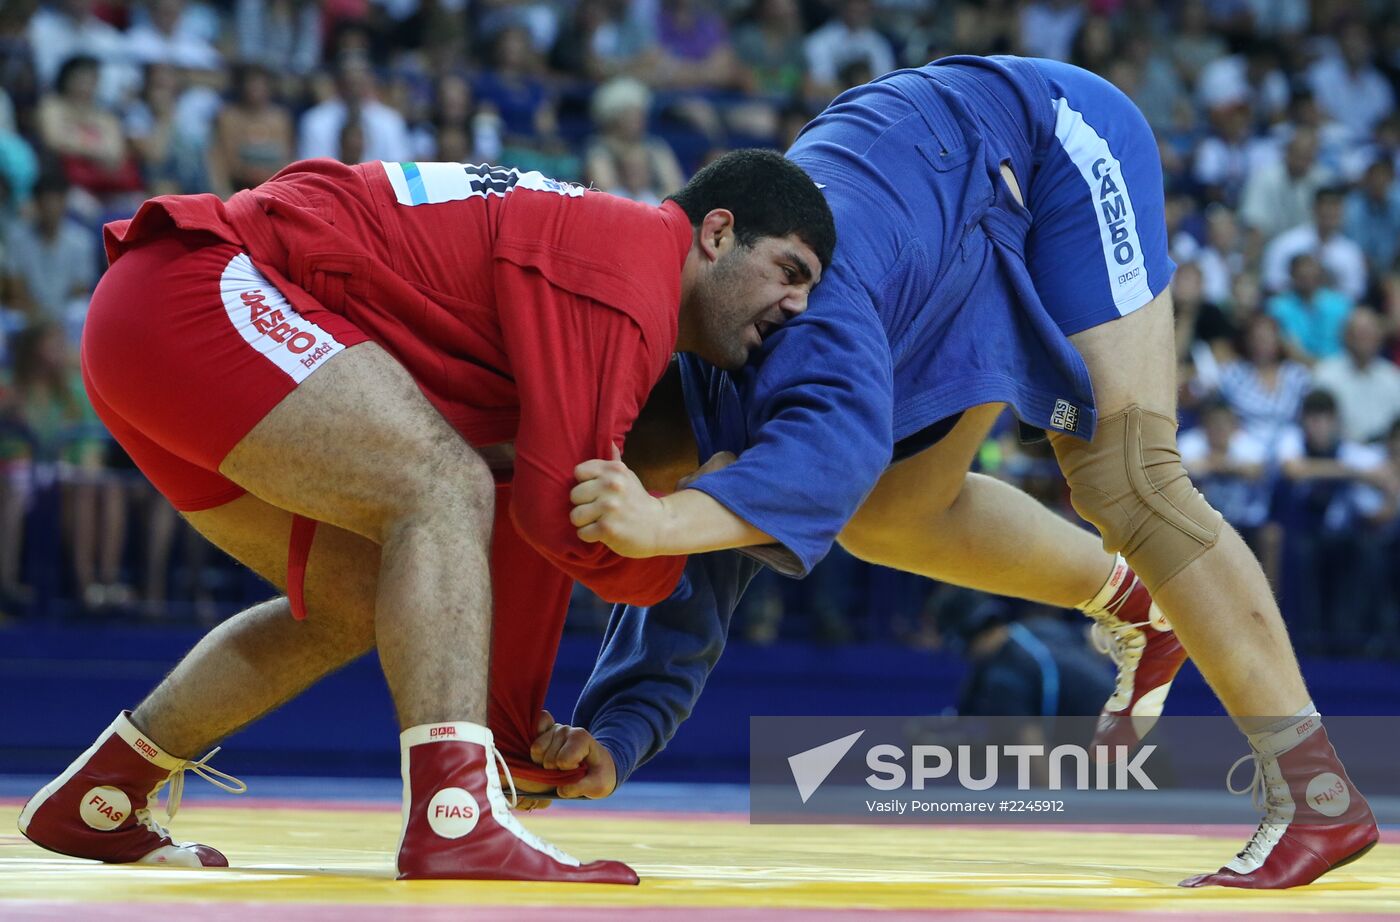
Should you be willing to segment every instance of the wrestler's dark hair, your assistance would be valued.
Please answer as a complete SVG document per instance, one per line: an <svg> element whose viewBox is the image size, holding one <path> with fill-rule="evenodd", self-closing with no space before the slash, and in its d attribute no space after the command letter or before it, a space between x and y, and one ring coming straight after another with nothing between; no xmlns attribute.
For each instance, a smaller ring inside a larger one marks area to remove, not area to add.
<svg viewBox="0 0 1400 922"><path fill-rule="evenodd" d="M813 249L823 268L829 267L836 241L836 232L830 208L813 180L801 167L774 151L758 149L741 149L724 154L697 172L682 190L668 197L683 209L693 225L698 227L709 212L717 208L729 210L734 216L736 240L743 246L752 246L759 238L795 235Z"/></svg>

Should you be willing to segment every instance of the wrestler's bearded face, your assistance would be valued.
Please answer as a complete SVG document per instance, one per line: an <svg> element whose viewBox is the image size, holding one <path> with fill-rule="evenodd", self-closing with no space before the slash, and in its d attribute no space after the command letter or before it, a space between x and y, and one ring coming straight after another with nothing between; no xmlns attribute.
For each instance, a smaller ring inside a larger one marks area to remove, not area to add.
<svg viewBox="0 0 1400 922"><path fill-rule="evenodd" d="M819 263L811 249L796 237L761 238L749 246L736 245L716 260L697 282L694 294L696 335L691 351L718 367L731 370L741 368L774 329L806 308L808 294L820 275Z"/></svg>

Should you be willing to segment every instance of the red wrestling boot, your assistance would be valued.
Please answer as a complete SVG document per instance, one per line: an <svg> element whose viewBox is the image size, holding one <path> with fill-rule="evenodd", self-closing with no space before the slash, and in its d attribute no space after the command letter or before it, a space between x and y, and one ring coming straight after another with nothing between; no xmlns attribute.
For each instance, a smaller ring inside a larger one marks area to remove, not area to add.
<svg viewBox="0 0 1400 922"><path fill-rule="evenodd" d="M186 761L167 754L143 735L124 711L85 753L29 800L19 816L19 831L40 847L65 855L108 862L193 867L228 867L227 858L212 847L195 843L177 843L151 815L160 788L171 783L166 805L167 816L173 818L180 804L185 770L190 770L231 794L248 790L244 783L206 765L216 750L197 761Z"/></svg>
<svg viewBox="0 0 1400 922"><path fill-rule="evenodd" d="M1096 647L1111 657L1118 670L1115 691L1101 712L1093 740L1094 745L1107 746L1110 753L1117 752L1115 746L1135 747L1155 725L1162 713L1169 689L1187 655L1163 614L1153 601L1147 588L1119 554L1109 580L1097 596L1080 608L1095 622L1092 631Z"/></svg>
<svg viewBox="0 0 1400 922"><path fill-rule="evenodd" d="M1236 857L1218 871L1184 880L1181 887L1222 886L1255 889L1281 889L1305 885L1331 870L1360 858L1379 841L1378 827L1367 802L1351 782L1330 743L1318 714L1279 732L1232 766L1231 772L1252 757L1256 772L1249 788L1236 791L1226 779L1232 793L1249 792L1266 813L1257 830Z"/></svg>
<svg viewBox="0 0 1400 922"><path fill-rule="evenodd" d="M638 884L638 876L629 866L615 861L596 861L586 864L533 835L518 823L504 797L494 761L504 766L488 728L466 721L412 727L401 734L405 816L397 863L399 879L460 879L545 881L583 883Z"/></svg>

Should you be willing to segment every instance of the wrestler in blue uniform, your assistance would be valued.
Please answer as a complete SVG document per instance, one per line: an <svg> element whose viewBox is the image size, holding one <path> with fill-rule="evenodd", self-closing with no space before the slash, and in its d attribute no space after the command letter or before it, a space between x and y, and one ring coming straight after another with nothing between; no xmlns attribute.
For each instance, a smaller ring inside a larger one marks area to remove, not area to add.
<svg viewBox="0 0 1400 922"><path fill-rule="evenodd" d="M837 256L809 300L808 310L770 335L757 361L737 378L754 439L739 463L691 484L790 549L807 569L819 560L890 461L928 446L960 411L983 404L1008 403L1028 426L1090 437L1096 416L1087 369L1067 336L1141 308L1167 287L1174 268L1167 254L1160 161L1150 128L1131 101L1100 77L1058 62L1012 58L953 57L913 70L899 71L843 94L804 130L788 154L823 186L838 227ZM1001 178L1000 164L1007 162L1027 196L1020 206ZM790 474L806 469L802 485Z"/></svg>
<svg viewBox="0 0 1400 922"><path fill-rule="evenodd" d="M1169 280L1160 168L1154 136L1133 103L1102 79L1068 65L1027 59L959 57L892 74L842 95L802 133L790 153L824 188L838 227L837 255L801 316L782 326L733 382L735 411L715 417L717 447L744 449L736 464L692 482L743 523L775 539L797 575L820 559L849 520L845 541L883 563L926 564L879 545L884 536L913 534L885 487L865 502L891 459L920 454L889 474L900 496L928 481L968 493L964 454L997 404L1007 404L1030 426L1048 431L1076 511L1099 530L1105 551L1120 553L1099 593L1079 604L1116 654L1117 689L1102 711L1095 738L1136 738L1156 719L1187 651L1165 618L1199 638L1198 665L1247 734L1258 778L1267 778L1262 821L1243 849L1218 871L1189 878L1182 885L1276 889L1302 885L1365 854L1380 838L1375 816L1344 770L1303 682L1267 580L1246 546L1191 484L1176 446ZM662 745L690 709L722 646L730 610L752 569L731 555L692 558L678 595L650 611L617 610L602 660L575 714L613 754L621 778ZM987 507L1033 515L1011 489ZM1074 529L1042 519L1027 528L1042 539L1057 527L1068 541ZM725 384L700 376L707 395L726 399ZM920 509L939 514L942 495L931 489ZM1342 792L1330 800L1293 796L1325 787ZM1024 194L1024 207L1012 196L1003 168ZM1108 323L1147 307L1124 324Z"/></svg>
<svg viewBox="0 0 1400 922"><path fill-rule="evenodd" d="M804 312L769 335L757 360L732 378L687 356L681 359L687 402L703 458L720 449L743 453L736 464L691 483L776 540L789 552L755 549L755 555L789 575L803 575L821 558L889 463L931 445L971 406L1006 402L1028 426L1091 437L1096 417L1088 372L1067 336L1139 309L1168 286L1174 267L1167 254L1160 162L1152 133L1137 108L1116 88L1087 71L1051 61L1003 57L950 57L916 69L898 71L844 93L803 131L789 153L823 188L839 228L836 255ZM663 746L690 710L723 645L730 615L756 567L735 553L695 556L675 596L652 609L615 608L599 663L574 716L612 752L622 779ZM1001 178L1000 165L1008 163L1027 199L1022 208Z"/></svg>

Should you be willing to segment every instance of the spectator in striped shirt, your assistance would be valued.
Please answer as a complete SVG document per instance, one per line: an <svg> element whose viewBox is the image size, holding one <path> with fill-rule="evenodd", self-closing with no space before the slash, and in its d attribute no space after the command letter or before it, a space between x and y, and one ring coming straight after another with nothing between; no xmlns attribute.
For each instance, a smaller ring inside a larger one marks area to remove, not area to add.
<svg viewBox="0 0 1400 922"><path fill-rule="evenodd" d="M1245 429L1265 444L1273 452L1281 432L1297 419L1303 398L1310 388L1311 374L1304 365L1285 357L1278 322L1269 314L1259 313L1249 318L1243 329L1238 350L1241 358L1227 365L1222 371L1218 389L1220 398L1225 401L1240 419Z"/></svg>

